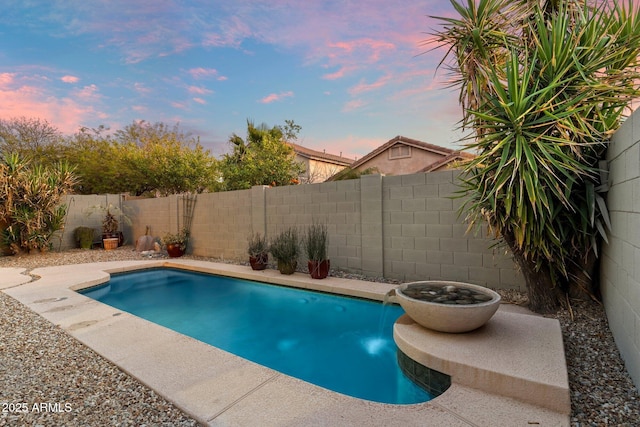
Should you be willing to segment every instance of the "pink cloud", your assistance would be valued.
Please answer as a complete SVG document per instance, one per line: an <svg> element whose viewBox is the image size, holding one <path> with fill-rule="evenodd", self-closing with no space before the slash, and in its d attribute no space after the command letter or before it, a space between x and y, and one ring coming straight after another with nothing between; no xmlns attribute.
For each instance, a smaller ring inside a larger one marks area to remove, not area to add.
<svg viewBox="0 0 640 427"><path fill-rule="evenodd" d="M194 68L188 70L187 72L192 78L197 79L214 78L220 81L227 80L226 76L220 76L218 70L211 68L207 68L200 67Z"/></svg>
<svg viewBox="0 0 640 427"><path fill-rule="evenodd" d="M323 79L330 80L336 80L342 78L346 75L351 71L355 69L355 67L351 66L350 67L344 66L337 71L333 73L322 75Z"/></svg>
<svg viewBox="0 0 640 427"><path fill-rule="evenodd" d="M64 133L75 133L84 123L93 121L97 117L103 119L109 116L105 113L96 109L95 102L99 96L95 85L88 86L80 90L74 90L67 94L60 96L46 88L47 79L37 75L20 75L16 73L2 73L0 77L0 117L37 117L47 120Z"/></svg>
<svg viewBox="0 0 640 427"><path fill-rule="evenodd" d="M295 96L293 95L295 94L291 91L286 91L288 92L282 92L278 94L273 93L259 100L260 103L266 104L282 100L282 99Z"/></svg>
<svg viewBox="0 0 640 427"><path fill-rule="evenodd" d="M210 94L214 92L213 91L209 89L203 87L195 86L189 86L187 89L189 93L193 94L204 95Z"/></svg>
<svg viewBox="0 0 640 427"><path fill-rule="evenodd" d="M196 97L192 99L194 100L193 101L200 104L205 105L207 104L206 100L205 100L201 98Z"/></svg>
<svg viewBox="0 0 640 427"><path fill-rule="evenodd" d="M391 80L391 75L387 75L380 78L376 81L372 83L366 83L362 81L357 85L349 89L349 94L356 95L383 87Z"/></svg>
<svg viewBox="0 0 640 427"><path fill-rule="evenodd" d="M134 90L140 94L142 95L146 95L152 92L152 91L150 88L146 87L144 83L137 82L135 83L134 84Z"/></svg>
<svg viewBox="0 0 640 427"><path fill-rule="evenodd" d="M365 101L364 101L360 99L356 99L350 101L345 104L342 110L344 112L349 112L357 110L365 106L366 105Z"/></svg>
<svg viewBox="0 0 640 427"><path fill-rule="evenodd" d="M318 141L307 141L304 146L320 151L324 150L328 153L338 155L355 160L361 158L382 144L387 140L383 140L371 138L362 138L351 135L348 135L343 138Z"/></svg>
<svg viewBox="0 0 640 427"><path fill-rule="evenodd" d="M100 98L101 96L99 93L98 88L95 84L91 84L93 85L86 86L81 89L74 92L75 96L80 99L83 99L89 101L94 101Z"/></svg>
<svg viewBox="0 0 640 427"><path fill-rule="evenodd" d="M175 101L170 103L171 106L177 109L181 109L185 110L189 107L183 102L181 102Z"/></svg>
<svg viewBox="0 0 640 427"><path fill-rule="evenodd" d="M362 55L368 62L377 62L384 51L396 50L396 46L392 43L380 40L377 40L369 38L339 42L335 43L331 43L327 46L334 51L334 55L339 57L345 54L349 55L356 54Z"/></svg>
<svg viewBox="0 0 640 427"><path fill-rule="evenodd" d="M62 82L67 83L76 83L80 80L78 77L69 75L66 75L61 78L61 80Z"/></svg>
<svg viewBox="0 0 640 427"><path fill-rule="evenodd" d="M207 32L202 42L203 46L208 47L232 47L239 48L244 39L252 36L253 31L247 20L237 14L227 19L218 23L219 28L214 31Z"/></svg>
<svg viewBox="0 0 640 427"><path fill-rule="evenodd" d="M0 89L6 86L7 86L11 85L14 81L16 73L0 73Z"/></svg>

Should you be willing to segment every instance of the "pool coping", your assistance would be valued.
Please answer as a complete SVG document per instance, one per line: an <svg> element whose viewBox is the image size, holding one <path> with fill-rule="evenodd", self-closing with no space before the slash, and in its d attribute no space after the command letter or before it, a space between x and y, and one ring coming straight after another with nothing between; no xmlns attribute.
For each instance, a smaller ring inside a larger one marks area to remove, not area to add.
<svg viewBox="0 0 640 427"><path fill-rule="evenodd" d="M404 316L397 321L394 333L399 347L414 360L452 376L452 386L439 397L423 404L395 405L371 402L336 393L259 365L86 297L73 291L106 282L110 273L157 267L172 267L376 300L381 300L394 285L331 277L317 281L302 273L285 276L274 270L253 271L248 266L181 259L163 260L120 261L37 268L30 273L41 277L35 281L22 274L24 269L1 269L0 289L41 315L167 399L205 425L441 425L456 426L569 425L570 404L562 338L557 320L514 312L504 304L488 325L475 332L463 335L430 333ZM530 353L531 345L545 351ZM541 324L546 333L528 333L540 330ZM549 372L539 371L546 364ZM508 348L507 356L499 354Z"/></svg>

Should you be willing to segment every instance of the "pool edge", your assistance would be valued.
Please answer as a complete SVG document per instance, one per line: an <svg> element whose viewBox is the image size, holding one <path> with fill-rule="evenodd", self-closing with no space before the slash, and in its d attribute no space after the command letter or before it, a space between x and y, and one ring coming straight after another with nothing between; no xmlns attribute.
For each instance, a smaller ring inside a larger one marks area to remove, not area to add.
<svg viewBox="0 0 640 427"><path fill-rule="evenodd" d="M85 264L74 268L70 266L38 268L32 272L42 277L37 281L10 288L4 291L63 329L203 423L246 424L255 416L255 420L264 423L265 409L256 413L255 408L265 407L265 401L269 401L270 425L285 425L293 422L307 424L320 420L325 423L331 420L358 424L370 421L376 423L409 424L424 423L427 418L435 425L484 425L478 421L487 418L491 425L512 425L519 420L544 424L569 425L568 415L555 412L455 383L441 396L424 404L394 405L369 402L335 393L244 360L247 365L216 351L207 345L133 316L113 316L118 310L109 307L110 311L89 303L72 290L99 279L106 273L121 272L133 269L156 267L171 267L243 278L290 286L380 300L393 285L336 278L314 280L306 275L283 276L273 270L255 272L244 266L189 260L171 261L134 261ZM212 358L212 365L224 361L228 368L226 372L213 371L206 377L188 364L205 356ZM223 407L207 400L207 393L215 393L222 383L225 393L237 387L239 398L232 398ZM181 372L178 387L166 382L166 363L163 359L173 359L169 364ZM126 350L127 343L151 340L151 334L156 341L142 354L134 348ZM58 302L35 303L40 300L65 296L71 309L54 311ZM262 380L247 379L238 366L256 373ZM79 323L96 321L89 326L78 328ZM195 353L186 357L186 348ZM155 368L148 360L158 360ZM69 279L69 270L73 270L73 280ZM132 329L130 336L122 336Z"/></svg>

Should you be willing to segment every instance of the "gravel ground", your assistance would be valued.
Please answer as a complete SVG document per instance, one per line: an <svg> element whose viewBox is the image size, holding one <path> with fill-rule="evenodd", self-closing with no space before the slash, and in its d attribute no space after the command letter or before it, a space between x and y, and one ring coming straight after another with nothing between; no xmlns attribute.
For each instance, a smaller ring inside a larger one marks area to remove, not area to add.
<svg viewBox="0 0 640 427"><path fill-rule="evenodd" d="M53 325L0 291L0 426L9 425L137 425L192 426L198 424L164 399ZM615 344L602 306L592 302L572 301L572 312L563 309L555 316L560 322L563 333L571 393L572 410L571 421L572 426L640 426L640 397L629 376ZM105 261L140 259L140 255L127 246L114 251L92 250L75 250L18 257L0 257L0 267L21 267L29 269L46 266ZM526 297L518 291L501 291L503 298L516 304L526 304ZM359 276L332 271L332 275L364 279ZM205 259L199 257L185 256L189 258Z"/></svg>

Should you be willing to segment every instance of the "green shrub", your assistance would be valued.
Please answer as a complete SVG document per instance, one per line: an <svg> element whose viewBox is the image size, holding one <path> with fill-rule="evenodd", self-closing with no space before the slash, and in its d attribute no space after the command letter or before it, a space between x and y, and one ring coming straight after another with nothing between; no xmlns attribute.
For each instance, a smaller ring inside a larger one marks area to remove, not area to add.
<svg viewBox="0 0 640 427"><path fill-rule="evenodd" d="M31 165L29 161L14 153L3 154L0 164L0 221L8 224L2 235L3 242L15 253L22 251L47 250L51 247L50 241L54 233L64 227L64 221L66 214L66 205L61 203L63 196L70 191L76 183L76 178L71 167L64 163L60 163L52 167L44 167L40 165Z"/></svg>

